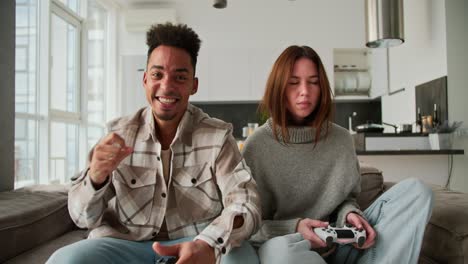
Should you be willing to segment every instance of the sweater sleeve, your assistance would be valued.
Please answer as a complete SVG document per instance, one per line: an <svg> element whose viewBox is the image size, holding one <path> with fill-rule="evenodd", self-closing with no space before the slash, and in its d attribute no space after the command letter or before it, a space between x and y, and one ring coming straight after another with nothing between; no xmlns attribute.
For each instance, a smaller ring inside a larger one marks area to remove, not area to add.
<svg viewBox="0 0 468 264"><path fill-rule="evenodd" d="M363 216L363 214L361 210L360 210L355 198L350 197L344 201L337 209L337 219L336 224L339 228L340 227L344 226L346 222L346 217L348 213L353 212Z"/></svg>
<svg viewBox="0 0 468 264"><path fill-rule="evenodd" d="M359 162L355 153L354 144L349 144L350 153L345 157L349 157L350 161L349 163L355 165L350 171L349 177L352 177L354 185L351 192L345 200L338 206L336 210L337 215L336 224L339 228L340 227L344 226L346 222L346 217L348 213L353 212L358 214L364 217L363 212L361 211L357 202L357 197L360 193L361 189L361 177L359 167Z"/></svg>
<svg viewBox="0 0 468 264"><path fill-rule="evenodd" d="M297 225L300 219L299 217L294 219L284 220L264 220L262 225L259 231L251 237L251 241L255 243L262 243L268 240L277 236L283 236L289 234L295 233L296 231Z"/></svg>
<svg viewBox="0 0 468 264"><path fill-rule="evenodd" d="M255 136L251 136L245 143L242 154L251 171L253 176L257 183L257 187L260 194L262 207L262 224L258 232L253 235L250 240L255 243L262 243L274 237L289 234L296 232L297 223L301 218L297 218L285 220L272 220L276 210L275 209L276 200L269 187L264 170L263 171L258 157L266 154L261 142Z"/></svg>

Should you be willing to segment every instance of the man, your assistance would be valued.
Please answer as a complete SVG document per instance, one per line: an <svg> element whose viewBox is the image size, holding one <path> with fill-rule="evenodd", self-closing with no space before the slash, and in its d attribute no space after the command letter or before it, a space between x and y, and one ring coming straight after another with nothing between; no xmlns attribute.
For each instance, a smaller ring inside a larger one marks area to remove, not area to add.
<svg viewBox="0 0 468 264"><path fill-rule="evenodd" d="M109 123L110 133L93 148L89 168L73 180L69 196L69 211L74 221L79 227L92 229L87 239L60 249L49 259L48 263L152 263L161 256L176 256L179 263L258 263L255 251L245 240L258 229L261 220L258 196L255 183L239 152L232 134L232 126L219 120L211 118L199 109L188 103L189 97L197 92L198 80L195 76L197 57L200 46L200 40L195 32L185 25L168 24L153 25L147 33L148 58L143 80L146 96L150 106L142 109L131 117L120 118Z"/></svg>

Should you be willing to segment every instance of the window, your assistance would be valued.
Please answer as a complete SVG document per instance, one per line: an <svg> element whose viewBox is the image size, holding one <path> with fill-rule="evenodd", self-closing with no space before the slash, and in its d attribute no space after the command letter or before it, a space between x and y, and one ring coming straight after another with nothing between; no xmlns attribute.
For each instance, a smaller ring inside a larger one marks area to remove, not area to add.
<svg viewBox="0 0 468 264"><path fill-rule="evenodd" d="M58 1L62 3L76 13L79 14L80 12L80 0L60 0Z"/></svg>
<svg viewBox="0 0 468 264"><path fill-rule="evenodd" d="M67 182L71 176L75 174L79 171L78 162L78 153L79 155L78 146L78 125L61 122L51 122L50 134L54 144L51 144L50 153L50 157L49 182L54 183L60 183Z"/></svg>
<svg viewBox="0 0 468 264"><path fill-rule="evenodd" d="M51 17L51 65L50 69L51 75L51 82L50 105L53 111L58 112L79 113L79 98L78 83L80 71L79 59L80 39L80 22L65 16L59 16L59 11L57 14L53 13Z"/></svg>
<svg viewBox="0 0 468 264"><path fill-rule="evenodd" d="M104 135L107 112L106 95L109 72L109 50L115 50L115 46L110 47L109 34L109 10L116 10L103 4L108 0L54 0L48 1L26 0L16 0L16 29L15 110L15 189L31 184L63 183L68 182L85 164L86 154L97 141ZM42 36L48 36L45 40Z"/></svg>
<svg viewBox="0 0 468 264"><path fill-rule="evenodd" d="M106 53L108 25L108 13L105 8L95 1L90 1L88 4L88 14L87 18L88 30L88 47L87 88L87 116L88 126L87 130L88 138L88 151L104 135L105 129L104 125L106 120L105 109L106 105L105 96L105 87L107 87L106 79L107 75L107 68L105 67L107 59Z"/></svg>
<svg viewBox="0 0 468 264"><path fill-rule="evenodd" d="M38 169L37 150L38 143L37 88L37 75L36 71L37 55L37 39L38 25L37 21L38 5L36 0L24 0L22 1L16 0L16 36L15 89L15 107L16 111L15 122L15 162L14 166L15 176L15 185L23 186L36 182L38 178Z"/></svg>
<svg viewBox="0 0 468 264"><path fill-rule="evenodd" d="M82 121L82 113L80 107L80 79L81 73L80 69L81 31L81 23L77 18L58 5L53 3L50 24L50 60L51 58L50 69L49 112L51 121L49 125L49 173L47 181L53 183L61 183L66 182L75 174L79 171L79 154L80 150L79 133L79 125L86 125Z"/></svg>
<svg viewBox="0 0 468 264"><path fill-rule="evenodd" d="M15 176L15 185L19 185L22 186L32 184L37 181L38 174L37 173L37 134L37 121L26 118L15 118L15 162L14 166Z"/></svg>

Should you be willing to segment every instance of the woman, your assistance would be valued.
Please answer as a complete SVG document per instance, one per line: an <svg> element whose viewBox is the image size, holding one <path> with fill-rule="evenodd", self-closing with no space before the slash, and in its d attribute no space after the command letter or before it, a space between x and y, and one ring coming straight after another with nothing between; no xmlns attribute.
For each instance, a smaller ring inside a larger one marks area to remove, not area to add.
<svg viewBox="0 0 468 264"><path fill-rule="evenodd" d="M256 180L261 197L264 222L262 228L251 239L259 245L259 256L262 263L348 263L358 257L358 263L417 263L425 226L430 216L432 204L432 191L418 180L410 179L401 182L382 195L365 212L359 209L356 198L360 191L360 179L359 166L352 139L348 131L332 123L332 95L328 79L320 58L314 50L305 46L289 46L277 59L269 76L261 106L270 117L265 124L255 131L247 140L243 149L244 157ZM332 223L339 227L347 223L355 227L366 231L367 238L361 248L356 244L328 248L326 243L315 234L312 228L325 227Z"/></svg>

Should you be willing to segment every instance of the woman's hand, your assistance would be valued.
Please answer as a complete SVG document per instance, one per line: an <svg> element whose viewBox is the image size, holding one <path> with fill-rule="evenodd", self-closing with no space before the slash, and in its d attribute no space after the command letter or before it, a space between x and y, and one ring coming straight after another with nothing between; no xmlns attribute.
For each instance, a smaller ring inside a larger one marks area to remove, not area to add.
<svg viewBox="0 0 468 264"><path fill-rule="evenodd" d="M306 218L301 220L300 220L297 226L296 231L300 233L303 237L311 243L311 248L323 248L327 247L327 246L326 242L321 239L317 236L313 230L314 228L319 227L328 227L329 223L317 220Z"/></svg>
<svg viewBox="0 0 468 264"><path fill-rule="evenodd" d="M347 214L346 219L348 223L359 229L364 229L366 232L366 240L364 244L360 247L355 242L353 245L354 247L362 249L366 249L372 247L375 243L376 233L375 231L369 223L361 216L355 213L352 212Z"/></svg>

